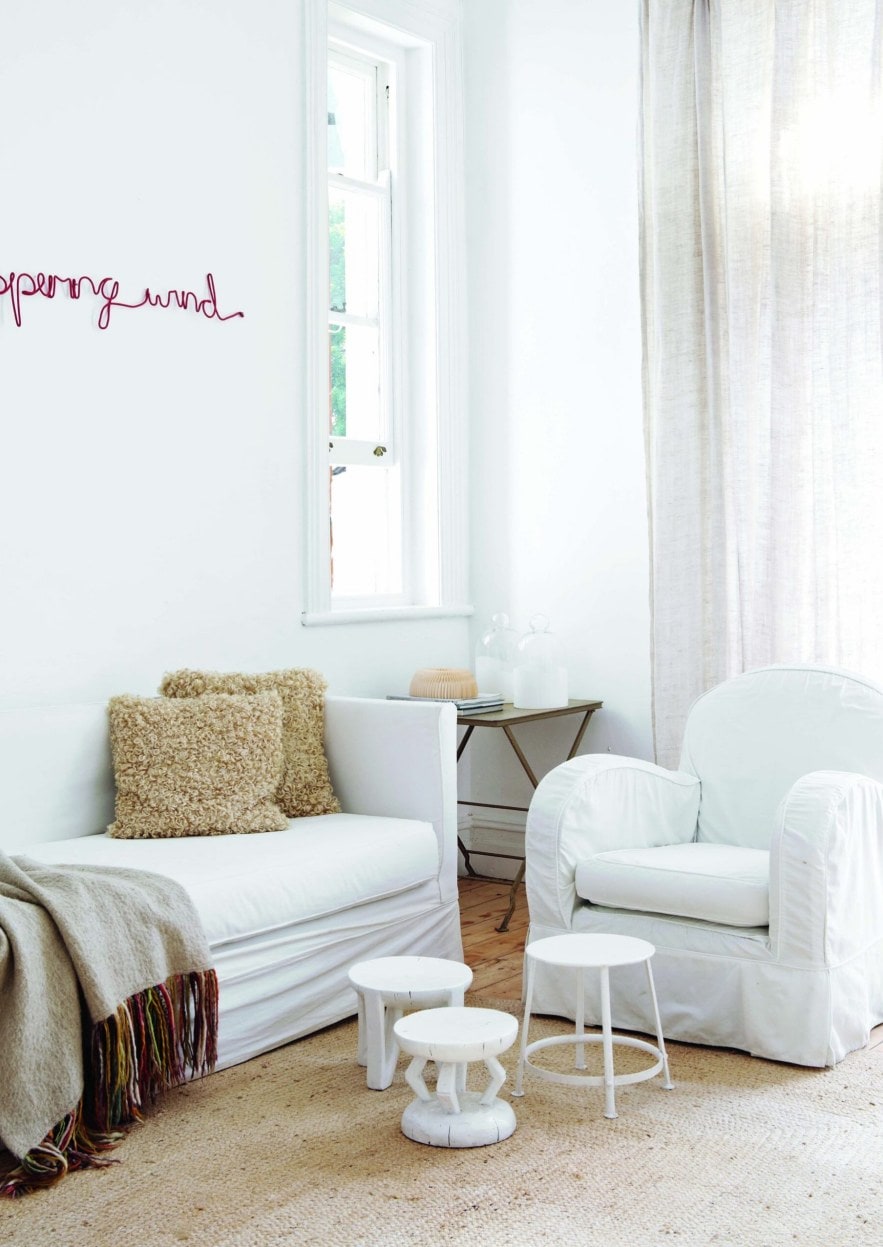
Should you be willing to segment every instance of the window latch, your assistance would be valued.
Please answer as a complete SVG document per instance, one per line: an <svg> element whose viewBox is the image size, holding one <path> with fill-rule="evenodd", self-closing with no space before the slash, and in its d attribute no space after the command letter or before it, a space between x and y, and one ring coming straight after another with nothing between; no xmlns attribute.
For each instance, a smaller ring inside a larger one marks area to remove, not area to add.
<svg viewBox="0 0 883 1247"><path fill-rule="evenodd" d="M373 455L376 457L382 457L387 451L387 447L379 445L374 448Z"/></svg>

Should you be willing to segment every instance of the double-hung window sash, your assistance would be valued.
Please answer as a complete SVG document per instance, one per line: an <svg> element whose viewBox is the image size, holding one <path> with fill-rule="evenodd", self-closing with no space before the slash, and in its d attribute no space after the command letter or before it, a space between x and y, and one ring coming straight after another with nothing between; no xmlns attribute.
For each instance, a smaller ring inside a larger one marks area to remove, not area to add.
<svg viewBox="0 0 883 1247"><path fill-rule="evenodd" d="M330 472L331 590L335 600L400 602L404 593L401 464L392 362L392 208L390 159L389 74L385 65L339 51L329 56L329 173L328 178L330 278L329 334L330 384L328 460Z"/></svg>

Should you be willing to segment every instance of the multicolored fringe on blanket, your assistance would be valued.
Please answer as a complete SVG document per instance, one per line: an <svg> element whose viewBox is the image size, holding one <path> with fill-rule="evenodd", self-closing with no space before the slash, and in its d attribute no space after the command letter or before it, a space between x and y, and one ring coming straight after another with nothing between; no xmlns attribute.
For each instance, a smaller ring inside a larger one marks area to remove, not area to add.
<svg viewBox="0 0 883 1247"><path fill-rule="evenodd" d="M93 1026L86 1059L85 1086L82 1101L51 1130L40 1144L0 1177L0 1197L18 1197L56 1182L69 1171L114 1163L105 1153L124 1137L118 1128L142 1119L145 1105L161 1092L212 1071L217 1059L218 984L214 969L175 976L128 998L111 1016Z"/></svg>

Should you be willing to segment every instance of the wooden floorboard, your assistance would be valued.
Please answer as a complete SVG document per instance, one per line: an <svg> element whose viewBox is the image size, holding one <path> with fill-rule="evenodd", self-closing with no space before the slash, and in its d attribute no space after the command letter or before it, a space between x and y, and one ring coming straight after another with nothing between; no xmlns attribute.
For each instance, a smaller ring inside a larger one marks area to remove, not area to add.
<svg viewBox="0 0 883 1247"><path fill-rule="evenodd" d="M508 908L511 885L505 881L487 881L467 877L459 879L461 923L465 961L473 970L472 993L504 1000L521 1000L523 956L528 923L527 907L523 885L519 887L515 907L506 932L498 932L495 928L500 925Z"/></svg>
<svg viewBox="0 0 883 1247"><path fill-rule="evenodd" d="M505 881L487 881L463 876L459 881L461 924L465 961L473 970L472 994L504 1000L520 1000L522 993L522 974L523 956L528 924L528 913L524 887L519 886L515 908L507 932L498 932L495 928L503 921L508 905L511 885ZM869 1045L883 1060L883 1023L872 1030Z"/></svg>

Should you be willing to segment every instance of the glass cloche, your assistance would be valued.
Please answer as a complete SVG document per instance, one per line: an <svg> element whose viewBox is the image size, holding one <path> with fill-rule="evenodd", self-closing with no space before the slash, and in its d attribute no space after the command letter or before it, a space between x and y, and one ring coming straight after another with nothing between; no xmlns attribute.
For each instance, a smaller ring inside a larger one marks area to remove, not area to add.
<svg viewBox="0 0 883 1247"><path fill-rule="evenodd" d="M501 693L505 702L511 702L513 698L513 668L518 637L516 630L509 625L509 616L504 613L493 614L490 626L483 634L476 646L475 671L479 694L492 693Z"/></svg>
<svg viewBox="0 0 883 1247"><path fill-rule="evenodd" d="M529 631L522 636L517 645L513 678L514 706L525 709L548 709L566 706L568 701L568 685L567 670L561 661L557 638L550 630L548 618L540 613L531 618Z"/></svg>

